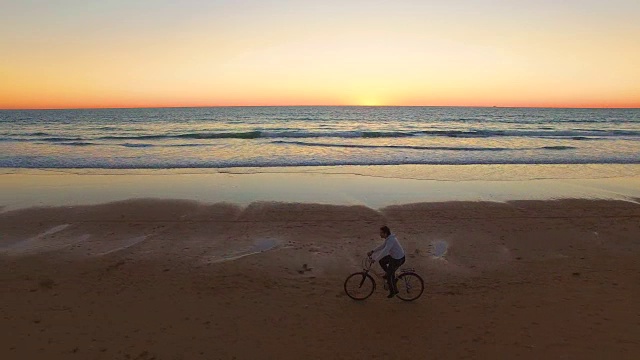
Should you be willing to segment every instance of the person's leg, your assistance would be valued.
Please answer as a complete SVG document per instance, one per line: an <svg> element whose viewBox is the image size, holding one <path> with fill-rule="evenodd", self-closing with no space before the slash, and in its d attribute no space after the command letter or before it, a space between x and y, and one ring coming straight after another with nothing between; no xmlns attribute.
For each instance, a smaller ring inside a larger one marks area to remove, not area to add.
<svg viewBox="0 0 640 360"><path fill-rule="evenodd" d="M386 273L384 277L387 283L389 292L389 297L392 297L396 292L393 286L395 282L394 279L394 274L397 267L393 265L398 261L390 256L388 254L385 258L385 265L384 269Z"/></svg>
<svg viewBox="0 0 640 360"><path fill-rule="evenodd" d="M379 263L384 272L387 273L390 261L392 260L392 256L388 255L379 260Z"/></svg>
<svg viewBox="0 0 640 360"><path fill-rule="evenodd" d="M394 259L392 258L389 264L389 272L387 272L389 288L394 294L398 293L396 281L395 273L400 266L405 263L405 257L404 257L400 259Z"/></svg>

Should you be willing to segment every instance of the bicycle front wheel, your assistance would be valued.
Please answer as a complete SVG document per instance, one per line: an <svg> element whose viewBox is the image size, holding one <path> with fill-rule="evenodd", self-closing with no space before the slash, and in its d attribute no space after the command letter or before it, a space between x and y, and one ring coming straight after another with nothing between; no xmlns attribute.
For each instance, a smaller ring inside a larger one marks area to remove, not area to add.
<svg viewBox="0 0 640 360"><path fill-rule="evenodd" d="M411 272L407 272L399 275L397 279L397 288L398 292L396 296L402 300L407 301L411 301L415 300L421 296L424 290L424 283L422 278L418 274Z"/></svg>
<svg viewBox="0 0 640 360"><path fill-rule="evenodd" d="M374 292L376 285L374 279L368 274L364 272L358 272L352 274L348 276L344 283L344 289L346 294L351 298L355 300L363 300L369 297Z"/></svg>

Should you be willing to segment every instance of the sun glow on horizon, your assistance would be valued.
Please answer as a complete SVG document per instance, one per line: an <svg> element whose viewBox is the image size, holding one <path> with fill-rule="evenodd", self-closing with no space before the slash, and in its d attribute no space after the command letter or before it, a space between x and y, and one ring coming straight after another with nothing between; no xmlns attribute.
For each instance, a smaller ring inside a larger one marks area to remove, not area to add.
<svg viewBox="0 0 640 360"><path fill-rule="evenodd" d="M363 106L384 106L388 104L386 104L376 98L370 97L362 97L360 101L358 101L356 105Z"/></svg>
<svg viewBox="0 0 640 360"><path fill-rule="evenodd" d="M334 0L313 4L284 0L266 3L250 0L241 4L187 0L180 3L118 0L107 2L89 2L91 6L81 6L74 0L64 0L53 9L19 1L0 8L0 48L4 56L0 63L0 108L60 108L325 105L400 106L611 107L640 107L640 21L640 1L614 0L606 4L592 0L572 0L559 4L527 0L515 2L484 0L462 4L433 1L403 0L395 3L354 1L346 3Z"/></svg>

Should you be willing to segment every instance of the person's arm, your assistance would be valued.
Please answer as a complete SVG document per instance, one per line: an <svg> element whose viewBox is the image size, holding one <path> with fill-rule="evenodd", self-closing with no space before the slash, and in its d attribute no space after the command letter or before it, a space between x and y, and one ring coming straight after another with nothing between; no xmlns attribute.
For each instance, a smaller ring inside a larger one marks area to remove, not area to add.
<svg viewBox="0 0 640 360"><path fill-rule="evenodd" d="M368 252L367 255L370 256L374 253L382 249L385 245L387 240L385 238L385 241L384 241L377 247Z"/></svg>
<svg viewBox="0 0 640 360"><path fill-rule="evenodd" d="M375 255L373 258L375 261L379 261L382 257L389 253L390 250L392 246L393 245L391 240L390 237L385 240L385 242L374 251Z"/></svg>
<svg viewBox="0 0 640 360"><path fill-rule="evenodd" d="M380 250L386 245L387 240L385 238L385 241L379 245L379 246L374 249L373 248L370 252L371 254Z"/></svg>

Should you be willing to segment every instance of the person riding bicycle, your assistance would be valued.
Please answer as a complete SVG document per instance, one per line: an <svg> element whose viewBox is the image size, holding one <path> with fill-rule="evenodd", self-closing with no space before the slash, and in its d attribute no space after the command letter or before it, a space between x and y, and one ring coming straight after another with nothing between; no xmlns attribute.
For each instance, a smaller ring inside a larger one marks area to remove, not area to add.
<svg viewBox="0 0 640 360"><path fill-rule="evenodd" d="M386 275L384 276L388 283L390 294L386 297L390 298L394 297L398 292L396 284L395 272L405 261L405 252L394 234L391 233L390 229L386 226L382 226L380 229L380 237L385 239L381 245L367 253L373 260L378 261L383 270L385 271Z"/></svg>

